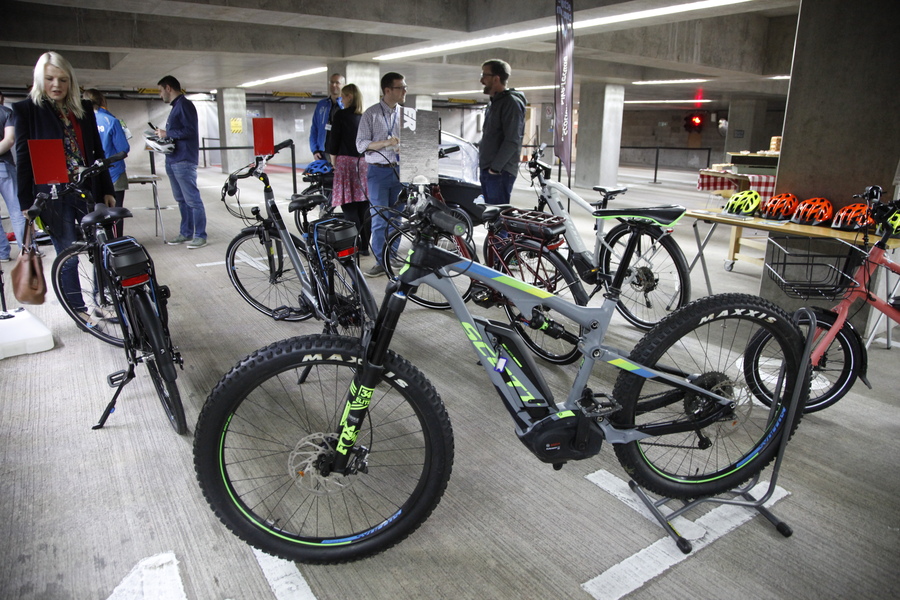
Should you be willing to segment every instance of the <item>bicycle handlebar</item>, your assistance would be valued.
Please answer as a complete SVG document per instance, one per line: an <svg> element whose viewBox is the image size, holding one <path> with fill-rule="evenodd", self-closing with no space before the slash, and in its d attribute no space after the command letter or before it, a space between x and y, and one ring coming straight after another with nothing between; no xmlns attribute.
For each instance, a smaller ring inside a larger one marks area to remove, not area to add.
<svg viewBox="0 0 900 600"><path fill-rule="evenodd" d="M94 176L103 171L108 169L114 163L123 160L127 156L127 152L120 152L109 157L97 159L92 165L82 168L76 175L74 181L64 184L62 194L76 192L84 194L81 188L87 178ZM36 195L34 204L25 211L28 217L32 219L37 218L50 198L50 195L42 192Z"/></svg>

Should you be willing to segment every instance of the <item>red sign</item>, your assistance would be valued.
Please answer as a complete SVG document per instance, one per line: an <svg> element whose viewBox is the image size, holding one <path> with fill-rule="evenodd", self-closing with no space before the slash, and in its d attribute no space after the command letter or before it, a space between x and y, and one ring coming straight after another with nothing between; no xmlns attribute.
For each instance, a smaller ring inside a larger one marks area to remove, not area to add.
<svg viewBox="0 0 900 600"><path fill-rule="evenodd" d="M28 141L29 151L35 184L59 184L68 182L69 176L62 139L36 139Z"/></svg>
<svg viewBox="0 0 900 600"><path fill-rule="evenodd" d="M254 154L257 156L266 156L274 153L274 127L272 118L254 118L252 122L254 142Z"/></svg>

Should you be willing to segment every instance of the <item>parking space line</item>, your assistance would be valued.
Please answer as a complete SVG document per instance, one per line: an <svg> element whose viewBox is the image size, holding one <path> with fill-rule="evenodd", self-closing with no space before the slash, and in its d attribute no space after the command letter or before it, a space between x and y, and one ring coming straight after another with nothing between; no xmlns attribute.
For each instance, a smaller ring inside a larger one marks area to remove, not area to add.
<svg viewBox="0 0 900 600"><path fill-rule="evenodd" d="M751 508L733 505L720 505L693 522L681 516L671 522L684 537L692 540L693 552L687 555L682 553L668 535L583 584L582 588L594 598L605 600L616 600L638 589L673 566L696 554L700 550L759 514ZM627 483L605 471L599 471L585 477L644 516L657 523L645 506L630 490ZM777 485L774 492L765 506L769 507L790 493ZM768 491L769 482L760 482L749 492L755 497L760 497Z"/></svg>
<svg viewBox="0 0 900 600"><path fill-rule="evenodd" d="M315 600L316 598L308 584L297 568L296 564L290 561L274 557L253 547L253 551L274 595L277 600Z"/></svg>

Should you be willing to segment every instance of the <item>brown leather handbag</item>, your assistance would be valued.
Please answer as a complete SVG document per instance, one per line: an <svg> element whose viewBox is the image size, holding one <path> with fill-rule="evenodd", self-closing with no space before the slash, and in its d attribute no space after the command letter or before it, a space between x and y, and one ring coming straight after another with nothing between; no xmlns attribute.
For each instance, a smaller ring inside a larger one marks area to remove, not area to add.
<svg viewBox="0 0 900 600"><path fill-rule="evenodd" d="M19 303L35 305L44 304L46 291L46 283L44 278L42 260L33 238L33 220L27 220L22 249L11 272L11 278L15 297Z"/></svg>

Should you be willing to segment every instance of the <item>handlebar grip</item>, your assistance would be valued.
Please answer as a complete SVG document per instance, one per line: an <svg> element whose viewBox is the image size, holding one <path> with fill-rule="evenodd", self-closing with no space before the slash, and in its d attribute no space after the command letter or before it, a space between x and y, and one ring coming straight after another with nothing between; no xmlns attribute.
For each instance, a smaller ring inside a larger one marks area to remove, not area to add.
<svg viewBox="0 0 900 600"><path fill-rule="evenodd" d="M105 159L104 165L108 165L125 159L128 153L123 151L115 154Z"/></svg>
<svg viewBox="0 0 900 600"><path fill-rule="evenodd" d="M445 212L436 209L430 216L430 220L435 227L441 231L456 236L463 236L466 232L466 225L460 220Z"/></svg>
<svg viewBox="0 0 900 600"><path fill-rule="evenodd" d="M233 196L236 194L237 188L236 180L233 176L229 176L226 183L226 192L228 196Z"/></svg>

